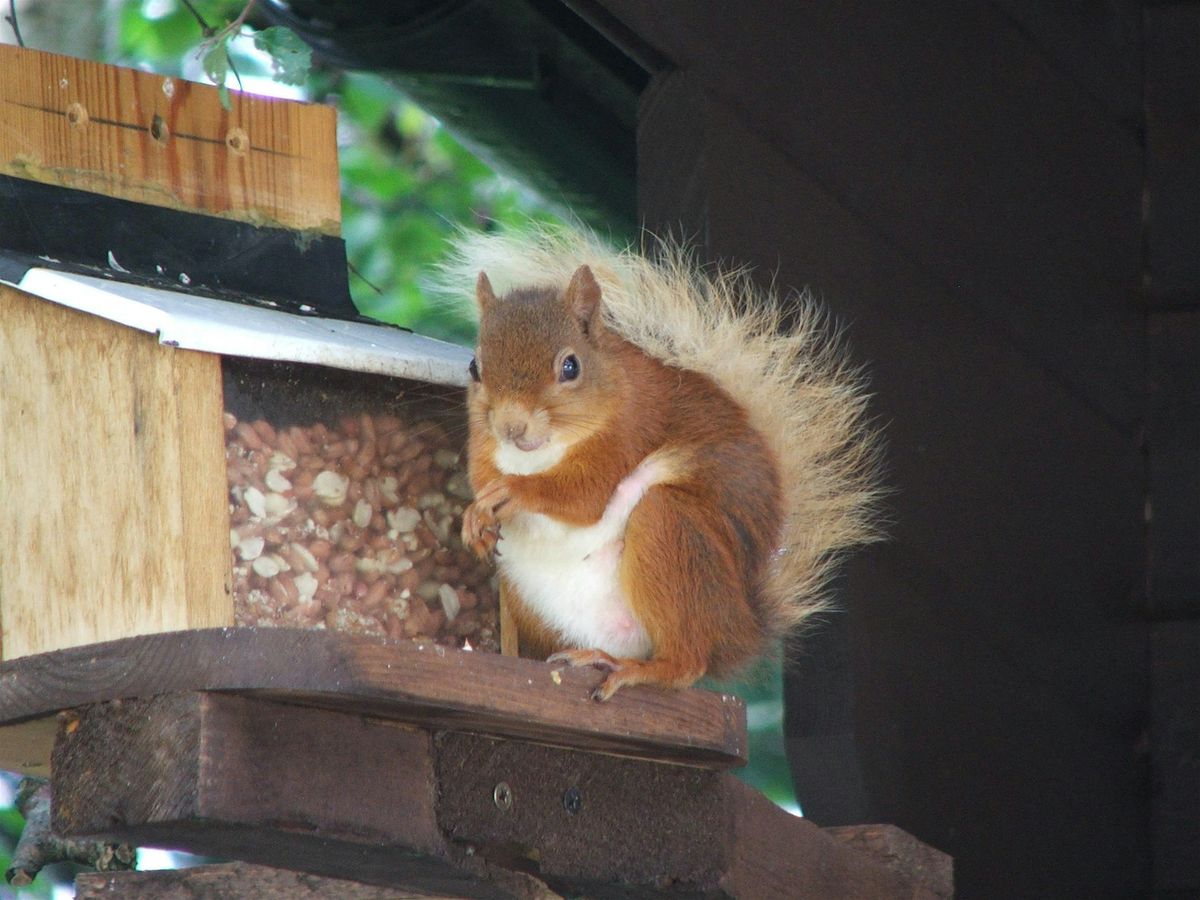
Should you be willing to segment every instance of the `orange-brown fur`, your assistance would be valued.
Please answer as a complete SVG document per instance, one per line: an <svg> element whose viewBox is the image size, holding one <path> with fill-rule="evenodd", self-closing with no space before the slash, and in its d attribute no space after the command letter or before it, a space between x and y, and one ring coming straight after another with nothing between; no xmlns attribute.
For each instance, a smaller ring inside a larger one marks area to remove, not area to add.
<svg viewBox="0 0 1200 900"><path fill-rule="evenodd" d="M544 657L550 651L573 651L562 658L577 664L597 664L612 670L599 695L604 699L622 685L648 682L681 687L709 673L724 673L762 652L772 635L769 611L763 609L761 588L781 531L783 516L779 467L762 436L750 425L746 412L707 375L664 365L604 326L598 287L589 272L577 275L565 291L553 288L521 289L498 301L485 278L480 278L480 383L470 387L470 477L478 498L465 515L464 540L482 554L495 545L496 529L518 512L537 512L574 525L590 525L600 518L619 483L649 454L666 449L673 451L670 478L651 487L629 516L619 566L619 583L635 615L652 639L650 660L616 659L581 648L569 648L526 607L512 583L503 584L520 630L522 653ZM499 441L489 417L504 400L548 411L551 428L567 429L577 440L551 469L532 475L501 474L493 459ZM554 361L564 347L572 348L582 363L579 383L556 383Z"/></svg>

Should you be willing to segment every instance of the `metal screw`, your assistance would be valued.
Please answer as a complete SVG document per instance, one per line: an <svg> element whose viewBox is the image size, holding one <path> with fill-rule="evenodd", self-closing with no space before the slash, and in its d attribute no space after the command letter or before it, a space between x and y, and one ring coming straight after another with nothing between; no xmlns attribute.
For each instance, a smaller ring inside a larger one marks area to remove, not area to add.
<svg viewBox="0 0 1200 900"><path fill-rule="evenodd" d="M572 786L566 790L563 796L563 805L567 812L572 815L578 814L582 808L582 794L578 787Z"/></svg>
<svg viewBox="0 0 1200 900"><path fill-rule="evenodd" d="M501 781L495 787L493 793L493 799L496 807L502 811L506 812L511 809L513 802L513 793L511 788L508 783Z"/></svg>

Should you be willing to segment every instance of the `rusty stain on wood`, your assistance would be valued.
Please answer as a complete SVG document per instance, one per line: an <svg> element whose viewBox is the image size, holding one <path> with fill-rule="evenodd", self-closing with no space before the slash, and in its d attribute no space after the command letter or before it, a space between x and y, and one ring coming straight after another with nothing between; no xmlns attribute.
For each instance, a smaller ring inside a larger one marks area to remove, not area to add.
<svg viewBox="0 0 1200 900"><path fill-rule="evenodd" d="M336 235L340 229L340 200L333 108L232 92L230 110L223 109L215 86L0 44L0 173L169 208L195 211L251 223Z"/></svg>

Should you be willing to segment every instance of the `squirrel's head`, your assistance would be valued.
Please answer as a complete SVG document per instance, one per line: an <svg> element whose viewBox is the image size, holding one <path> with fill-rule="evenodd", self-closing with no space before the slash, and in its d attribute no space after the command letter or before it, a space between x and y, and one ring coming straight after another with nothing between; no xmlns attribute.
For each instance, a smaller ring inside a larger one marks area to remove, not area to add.
<svg viewBox="0 0 1200 900"><path fill-rule="evenodd" d="M564 291L551 288L516 289L498 299L486 274L481 271L475 289L480 312L479 344L470 366L470 408L477 427L485 428L495 442L495 463L502 472L528 475L554 467L570 447L605 427L615 410L613 361L605 351L614 340L604 327L601 289L588 266L580 266Z"/></svg>

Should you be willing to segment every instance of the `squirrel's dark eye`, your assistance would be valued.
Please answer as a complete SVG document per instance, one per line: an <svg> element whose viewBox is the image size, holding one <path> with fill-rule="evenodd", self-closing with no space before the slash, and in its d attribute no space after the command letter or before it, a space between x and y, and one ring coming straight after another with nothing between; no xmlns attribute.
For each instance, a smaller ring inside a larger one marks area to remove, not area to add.
<svg viewBox="0 0 1200 900"><path fill-rule="evenodd" d="M473 381L478 383L481 379L477 360L474 356L470 362L468 368L469 373Z"/></svg>
<svg viewBox="0 0 1200 900"><path fill-rule="evenodd" d="M563 359L560 372L560 381L570 381L574 380L579 376L581 369L580 363L578 359L574 354L570 354Z"/></svg>

